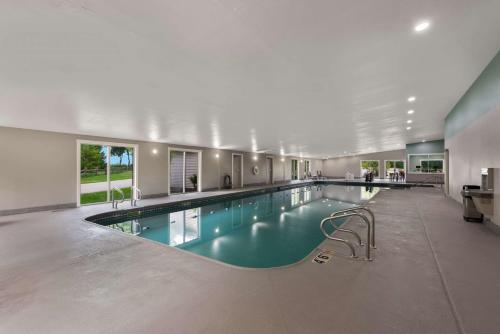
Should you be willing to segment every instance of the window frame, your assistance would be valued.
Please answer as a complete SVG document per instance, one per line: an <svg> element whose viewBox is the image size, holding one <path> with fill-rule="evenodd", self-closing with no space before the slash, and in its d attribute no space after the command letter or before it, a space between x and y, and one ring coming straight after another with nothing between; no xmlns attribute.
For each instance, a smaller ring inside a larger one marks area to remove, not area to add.
<svg viewBox="0 0 500 334"><path fill-rule="evenodd" d="M434 175L445 174L445 153L443 152L441 153L423 153L411 154L407 154L407 174L432 174ZM411 171L411 167L410 158L412 156L417 156L428 157L426 158L419 159L419 161L420 167L422 161L442 161L442 172L429 172L415 171ZM435 155L439 155L443 157L442 159L432 158L428 158L431 156L437 156Z"/></svg>

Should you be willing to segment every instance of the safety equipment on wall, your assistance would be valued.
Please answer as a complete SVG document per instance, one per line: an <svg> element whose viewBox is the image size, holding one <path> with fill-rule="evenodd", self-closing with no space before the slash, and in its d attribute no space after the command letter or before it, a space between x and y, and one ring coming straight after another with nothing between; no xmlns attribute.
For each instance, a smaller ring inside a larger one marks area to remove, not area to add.
<svg viewBox="0 0 500 334"><path fill-rule="evenodd" d="M252 172L254 175L258 175L259 173L259 167L257 166L253 166L252 171Z"/></svg>

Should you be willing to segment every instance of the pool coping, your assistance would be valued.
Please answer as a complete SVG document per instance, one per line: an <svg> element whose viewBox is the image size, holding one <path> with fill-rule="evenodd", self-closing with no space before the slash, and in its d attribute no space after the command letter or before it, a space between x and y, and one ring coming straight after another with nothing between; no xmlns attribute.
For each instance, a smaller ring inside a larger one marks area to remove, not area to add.
<svg viewBox="0 0 500 334"><path fill-rule="evenodd" d="M104 212L86 217L84 220L91 222L97 223L104 220L110 220L122 218L136 219L145 211L152 212L176 210L181 210L202 205L206 205L225 200L233 200L258 195L307 186L320 185L332 185L355 186L397 188L410 188L417 185L402 183L400 184L379 182L367 183L360 181L332 180L312 180L299 183L293 183L273 185L260 188L245 189L235 192L219 194L209 195L197 198L185 199L181 199L174 201L130 208Z"/></svg>
<svg viewBox="0 0 500 334"><path fill-rule="evenodd" d="M97 223L105 219L121 218L126 217L132 219L136 218L139 215L145 210L154 212L161 210L182 210L197 206L201 204L205 205L226 200L233 200L258 195L307 186L316 185L313 181L294 184L285 184L255 189L255 188L243 190L235 192L210 195L197 198L185 199L180 199L175 201L144 206L125 209L110 211L97 214L85 218L83 219L90 222Z"/></svg>

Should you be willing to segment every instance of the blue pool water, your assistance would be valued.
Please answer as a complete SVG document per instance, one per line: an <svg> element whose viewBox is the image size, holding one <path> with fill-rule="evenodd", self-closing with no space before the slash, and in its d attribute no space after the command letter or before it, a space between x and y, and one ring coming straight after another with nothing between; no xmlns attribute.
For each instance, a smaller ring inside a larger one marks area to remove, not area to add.
<svg viewBox="0 0 500 334"><path fill-rule="evenodd" d="M370 191L362 187L350 187L329 185L302 187L208 205L196 208L126 221L108 226L113 228L182 249L229 264L245 267L258 268L268 268L288 265L300 261L316 248L325 239L319 228L320 220L336 210L351 207L362 200L371 198L379 190L375 188Z"/></svg>

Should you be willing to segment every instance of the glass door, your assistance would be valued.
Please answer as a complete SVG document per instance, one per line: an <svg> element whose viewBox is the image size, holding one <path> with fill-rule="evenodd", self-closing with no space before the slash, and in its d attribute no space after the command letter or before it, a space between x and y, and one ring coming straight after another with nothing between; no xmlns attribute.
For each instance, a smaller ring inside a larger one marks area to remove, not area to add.
<svg viewBox="0 0 500 334"><path fill-rule="evenodd" d="M120 199L121 195L120 190L123 194L125 199L131 199L132 189L136 182L135 165L136 146L104 145L88 142L90 143L79 143L80 154L79 159L80 169L79 186L79 204L91 204L102 203L110 201L112 196L111 192L113 191L115 198Z"/></svg>
<svg viewBox="0 0 500 334"><path fill-rule="evenodd" d="M297 180L298 178L298 160L294 159L292 159L291 162L291 179L293 180Z"/></svg>
<svg viewBox="0 0 500 334"><path fill-rule="evenodd" d="M119 189L123 192L125 199L130 199L132 187L134 186L134 148L130 147L112 146L110 148L110 192L113 191L115 198L121 198L120 192L115 189Z"/></svg>
<svg viewBox="0 0 500 334"><path fill-rule="evenodd" d="M80 144L80 204L88 204L101 203L109 201L109 196L108 192L109 188L108 180L109 170L108 160L109 156L109 146L89 144Z"/></svg>
<svg viewBox="0 0 500 334"><path fill-rule="evenodd" d="M169 189L171 194L191 192L199 191L199 178L198 176L200 167L199 163L200 159L200 152L198 151L170 150L169 157L169 183L170 181Z"/></svg>
<svg viewBox="0 0 500 334"><path fill-rule="evenodd" d="M304 177L305 179L311 176L310 161L308 160L304 160Z"/></svg>

